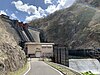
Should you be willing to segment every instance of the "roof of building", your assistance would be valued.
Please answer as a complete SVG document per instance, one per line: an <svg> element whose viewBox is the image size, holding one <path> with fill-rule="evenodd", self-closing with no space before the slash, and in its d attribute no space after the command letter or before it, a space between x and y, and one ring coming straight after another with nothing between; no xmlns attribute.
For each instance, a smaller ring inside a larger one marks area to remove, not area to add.
<svg viewBox="0 0 100 75"><path fill-rule="evenodd" d="M54 45L54 43L44 43L32 42L27 42L24 44L29 45L35 45L33 44L37 45L35 44L40 45Z"/></svg>

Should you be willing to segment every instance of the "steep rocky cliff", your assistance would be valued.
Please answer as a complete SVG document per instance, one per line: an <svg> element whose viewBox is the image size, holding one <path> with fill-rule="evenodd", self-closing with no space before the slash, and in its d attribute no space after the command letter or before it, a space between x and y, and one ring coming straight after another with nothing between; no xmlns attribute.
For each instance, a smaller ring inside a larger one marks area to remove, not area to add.
<svg viewBox="0 0 100 75"><path fill-rule="evenodd" d="M26 61L26 58L24 52L20 49L22 48L18 46L18 39L20 39L18 35L17 35L15 30L11 27L10 23L6 21L7 19L6 20L1 18L0 16L0 75L5 75L9 72L18 70L19 68L23 67Z"/></svg>
<svg viewBox="0 0 100 75"><path fill-rule="evenodd" d="M79 3L81 3L91 5L93 7L99 8L100 10L100 0L75 0Z"/></svg>
<svg viewBox="0 0 100 75"><path fill-rule="evenodd" d="M68 47L73 49L78 48L95 48L93 47L99 48L100 46L100 11L99 9L92 6L90 4L95 2L95 1L99 1L100 2L99 0L80 0L81 1L82 1L84 2L79 2L74 3L72 6L66 9L65 9L58 11L54 12L56 13L51 14L45 18L37 20L35 20L29 23L33 26L33 27L42 29L44 30L44 34L48 42L53 42L59 44L66 44ZM83 1L87 1L88 2L84 3L85 2ZM92 1L89 3L88 1ZM95 4L91 4L93 5Z"/></svg>

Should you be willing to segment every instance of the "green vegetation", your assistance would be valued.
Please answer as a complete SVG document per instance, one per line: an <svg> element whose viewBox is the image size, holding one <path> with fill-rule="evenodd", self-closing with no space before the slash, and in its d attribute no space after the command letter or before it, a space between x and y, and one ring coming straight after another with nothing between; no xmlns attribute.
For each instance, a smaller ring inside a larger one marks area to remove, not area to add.
<svg viewBox="0 0 100 75"><path fill-rule="evenodd" d="M90 71L88 72L81 73L84 75L96 75L94 74Z"/></svg>
<svg viewBox="0 0 100 75"><path fill-rule="evenodd" d="M17 71L8 73L8 75L21 75L25 73L28 69L29 67L29 63L26 63L25 66L24 66Z"/></svg>
<svg viewBox="0 0 100 75"><path fill-rule="evenodd" d="M46 63L56 69L63 73L65 75L80 75L80 74L73 71L65 67L59 65L52 62L45 61L45 63Z"/></svg>

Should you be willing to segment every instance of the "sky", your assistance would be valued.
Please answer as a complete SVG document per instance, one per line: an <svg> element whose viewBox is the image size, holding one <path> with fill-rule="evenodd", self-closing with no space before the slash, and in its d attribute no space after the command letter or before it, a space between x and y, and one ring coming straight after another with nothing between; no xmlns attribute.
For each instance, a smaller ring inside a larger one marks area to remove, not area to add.
<svg viewBox="0 0 100 75"><path fill-rule="evenodd" d="M35 19L44 17L48 15L49 14L53 13L58 10L70 7L75 1L76 0L0 0L0 14L4 14L10 16L11 19L16 19L20 21L26 22L30 22L30 21Z"/></svg>

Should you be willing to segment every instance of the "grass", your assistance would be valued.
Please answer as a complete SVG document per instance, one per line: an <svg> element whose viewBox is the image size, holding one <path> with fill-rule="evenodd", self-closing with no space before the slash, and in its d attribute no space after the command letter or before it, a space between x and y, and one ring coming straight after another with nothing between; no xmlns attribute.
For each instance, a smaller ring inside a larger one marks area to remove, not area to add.
<svg viewBox="0 0 100 75"><path fill-rule="evenodd" d="M54 68L58 70L65 75L81 75L77 73L76 73L65 67L59 65L52 62L47 61L43 61Z"/></svg>
<svg viewBox="0 0 100 75"><path fill-rule="evenodd" d="M84 75L97 75L95 74L94 74L90 71L88 72L81 73Z"/></svg>
<svg viewBox="0 0 100 75"><path fill-rule="evenodd" d="M18 71L12 72L11 72L7 75L22 75L27 71L29 67L29 63L26 63L25 66L24 65L22 69L21 67Z"/></svg>

